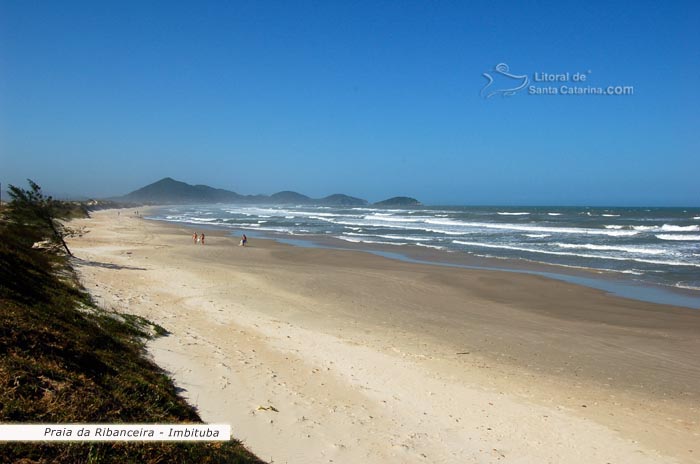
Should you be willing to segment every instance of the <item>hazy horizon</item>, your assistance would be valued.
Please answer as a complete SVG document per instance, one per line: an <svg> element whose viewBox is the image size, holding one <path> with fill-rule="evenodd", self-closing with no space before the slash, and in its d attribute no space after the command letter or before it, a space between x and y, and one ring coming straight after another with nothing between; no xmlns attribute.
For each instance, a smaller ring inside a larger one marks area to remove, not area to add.
<svg viewBox="0 0 700 464"><path fill-rule="evenodd" d="M293 190L317 199L338 192L375 202L398 195L414 197L428 205L519 205L699 207L700 95L693 90L700 77L700 6L694 3L557 3L535 7L514 2L475 2L468 5L412 2L334 4L237 2L198 5L182 2L97 4L85 1L36 4L0 1L0 69L0 177L4 200L7 184L25 186L28 177L57 197L103 198L123 195L165 177L230 190L244 195Z"/></svg>
<svg viewBox="0 0 700 464"><path fill-rule="evenodd" d="M570 207L613 208L643 208L647 207L656 208L700 208L700 205L670 205L666 206L644 205L598 204L520 204L516 203L484 204L462 203L429 203L408 193L400 193L380 198L369 198L360 194L355 195L345 192L331 192L317 196L307 195L304 191L294 190L276 190L268 192L244 192L230 190L242 195L264 195L268 196L283 191L291 191L303 194L315 199L320 199L333 194L343 194L366 200L371 204L381 201L400 196L413 197L428 207L450 206L451 207L511 207L515 208L520 207L542 208L553 207L565 208ZM125 195L146 186L144 185L132 190L120 194L105 197L65 194L48 191L42 188L45 193L53 196L58 199L79 201L86 200L114 199ZM169 177L178 182L184 182L190 185L206 185L213 188L220 189L229 190L224 187L192 182L167 176L156 180L146 185L154 183ZM3 200L7 199L5 191L5 186L3 186ZM26 182L17 186L26 188Z"/></svg>

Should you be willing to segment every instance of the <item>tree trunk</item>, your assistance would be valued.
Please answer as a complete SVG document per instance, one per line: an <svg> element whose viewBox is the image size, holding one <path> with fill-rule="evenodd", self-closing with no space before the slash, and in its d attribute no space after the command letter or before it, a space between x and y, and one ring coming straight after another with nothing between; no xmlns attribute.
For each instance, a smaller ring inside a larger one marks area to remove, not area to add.
<svg viewBox="0 0 700 464"><path fill-rule="evenodd" d="M54 235L54 237L58 239L66 251L69 256L73 257L73 256L63 238L63 236L57 229L52 219L50 218L49 217L47 221Z"/></svg>

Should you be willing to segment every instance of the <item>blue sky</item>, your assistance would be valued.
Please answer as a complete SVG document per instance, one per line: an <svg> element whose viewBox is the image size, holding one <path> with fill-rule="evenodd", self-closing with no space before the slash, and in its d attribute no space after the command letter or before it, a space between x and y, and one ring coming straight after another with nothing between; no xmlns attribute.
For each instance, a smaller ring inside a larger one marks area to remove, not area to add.
<svg viewBox="0 0 700 464"><path fill-rule="evenodd" d="M319 2L35 2L0 0L0 183L23 184L28 176L56 195L117 196L166 176L250 194L292 189L315 197L340 192L373 200L403 194L436 204L700 205L700 7L694 2ZM534 73L587 73L586 86L633 85L634 95L529 95L526 89L511 96L483 97L480 92L497 63L507 63L512 73L532 78Z"/></svg>

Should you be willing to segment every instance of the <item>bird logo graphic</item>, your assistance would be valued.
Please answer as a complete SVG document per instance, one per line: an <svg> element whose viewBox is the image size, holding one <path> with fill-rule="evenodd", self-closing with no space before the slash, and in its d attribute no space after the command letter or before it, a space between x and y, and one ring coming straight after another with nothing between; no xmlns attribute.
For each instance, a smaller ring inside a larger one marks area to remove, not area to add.
<svg viewBox="0 0 700 464"><path fill-rule="evenodd" d="M508 64L500 63L495 66L493 73L485 73L481 74L489 81L482 89L480 93L483 98L487 99L499 94L502 96L511 96L527 86L530 82L527 75L517 75L510 73Z"/></svg>

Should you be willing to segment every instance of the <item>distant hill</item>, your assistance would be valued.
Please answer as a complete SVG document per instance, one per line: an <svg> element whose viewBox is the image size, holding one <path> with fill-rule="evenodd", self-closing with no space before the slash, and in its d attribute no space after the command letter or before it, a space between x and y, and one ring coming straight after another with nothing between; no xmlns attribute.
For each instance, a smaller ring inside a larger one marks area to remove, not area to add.
<svg viewBox="0 0 700 464"><path fill-rule="evenodd" d="M234 192L202 185L195 186L167 177L156 182L134 191L117 199L121 201L148 203L204 203L235 202L239 201L244 197Z"/></svg>
<svg viewBox="0 0 700 464"><path fill-rule="evenodd" d="M309 197L305 195L292 191L284 191L273 194L269 197L267 202L282 204L304 204L313 203L313 200Z"/></svg>
<svg viewBox="0 0 700 464"><path fill-rule="evenodd" d="M110 199L116 201L126 203L155 204L187 204L220 203L273 204L314 205L359 206L369 203L365 200L341 194L334 194L321 199L314 199L300 193L291 191L282 191L269 196L265 195L243 195L227 190L214 188L204 185L192 185L167 177L120 197Z"/></svg>
<svg viewBox="0 0 700 464"><path fill-rule="evenodd" d="M363 206L369 204L366 200L342 194L334 194L318 200L319 204L323 205L334 206Z"/></svg>
<svg viewBox="0 0 700 464"><path fill-rule="evenodd" d="M397 196L378 202L374 203L374 206L397 206L401 207L420 206L423 204L414 198L401 196Z"/></svg>

